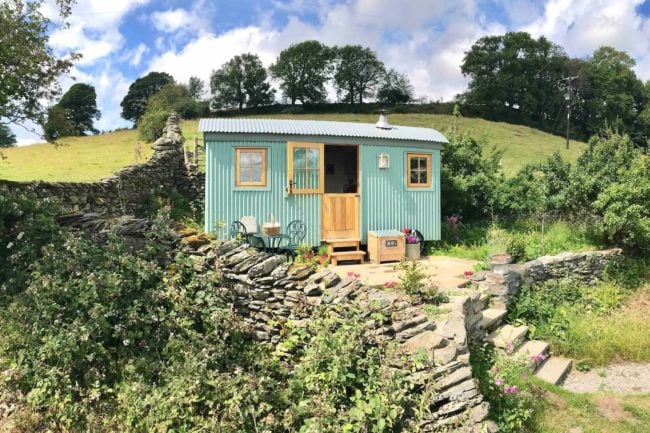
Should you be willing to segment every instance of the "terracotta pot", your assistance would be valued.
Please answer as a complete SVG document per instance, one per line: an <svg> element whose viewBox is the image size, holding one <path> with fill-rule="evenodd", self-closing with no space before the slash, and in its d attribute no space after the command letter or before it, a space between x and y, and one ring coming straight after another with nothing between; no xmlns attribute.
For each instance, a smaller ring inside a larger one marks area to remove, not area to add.
<svg viewBox="0 0 650 433"><path fill-rule="evenodd" d="M488 261L491 267L493 272L502 274L506 270L508 265L512 263L512 258L509 254L503 253L495 254L490 255Z"/></svg>
<svg viewBox="0 0 650 433"><path fill-rule="evenodd" d="M407 243L406 245L405 243L405 255L407 259L416 260L420 259L420 243L411 244Z"/></svg>

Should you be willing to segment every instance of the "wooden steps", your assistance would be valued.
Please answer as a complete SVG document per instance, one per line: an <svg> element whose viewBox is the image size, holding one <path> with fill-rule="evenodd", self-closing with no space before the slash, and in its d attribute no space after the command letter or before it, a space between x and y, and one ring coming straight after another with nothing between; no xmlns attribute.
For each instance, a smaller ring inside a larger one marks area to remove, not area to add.
<svg viewBox="0 0 650 433"><path fill-rule="evenodd" d="M365 260L365 252L360 250L360 240L358 239L348 238L350 239L328 239L324 240L328 247L328 256L332 265L337 265L339 261L359 261L362 265Z"/></svg>

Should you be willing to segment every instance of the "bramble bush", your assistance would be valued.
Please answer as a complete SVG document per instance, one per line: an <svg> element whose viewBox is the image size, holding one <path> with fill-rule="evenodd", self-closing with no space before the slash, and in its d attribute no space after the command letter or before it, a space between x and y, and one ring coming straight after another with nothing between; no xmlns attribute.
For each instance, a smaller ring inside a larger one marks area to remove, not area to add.
<svg viewBox="0 0 650 433"><path fill-rule="evenodd" d="M226 431L230 432L273 431L316 431L381 432L410 427L426 405L412 396L408 382L387 363L393 348L388 341L379 343L368 336L366 325L369 315L379 321L381 313L354 310L342 306L336 311L322 309L306 327L288 323L283 331L278 352L253 340L248 326L232 311L228 296L219 288L219 276L213 272L196 274L191 258L178 254L171 263L158 239L169 239L171 221L163 214L156 219L152 233L142 251L128 251L117 236L97 237L84 233L59 229L46 233L33 244L22 238L11 249L13 253L34 261L9 263L15 275L25 276L8 280L1 295L4 308L0 310L0 368L3 372L2 387L26 396L16 424L17 431L171 432ZM3 221L2 240L17 239L16 227L27 233L39 234L36 221L55 228L54 216L34 205L34 215L3 211ZM0 270L6 274L8 262L1 262Z"/></svg>

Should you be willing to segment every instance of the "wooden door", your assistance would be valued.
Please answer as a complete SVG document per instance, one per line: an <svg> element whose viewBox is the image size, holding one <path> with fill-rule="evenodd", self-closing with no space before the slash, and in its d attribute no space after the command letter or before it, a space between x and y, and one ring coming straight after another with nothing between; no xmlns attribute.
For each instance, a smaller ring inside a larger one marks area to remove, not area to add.
<svg viewBox="0 0 650 433"><path fill-rule="evenodd" d="M323 194L322 199L322 240L351 239L359 240L359 194Z"/></svg>

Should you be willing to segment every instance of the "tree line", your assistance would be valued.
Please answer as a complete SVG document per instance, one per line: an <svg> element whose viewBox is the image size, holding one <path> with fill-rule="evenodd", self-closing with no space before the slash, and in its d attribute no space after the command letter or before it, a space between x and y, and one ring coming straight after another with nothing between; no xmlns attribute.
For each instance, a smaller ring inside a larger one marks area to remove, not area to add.
<svg viewBox="0 0 650 433"><path fill-rule="evenodd" d="M456 97L464 113L494 120L525 124L556 133L562 133L567 126L567 110L571 111L571 137L586 139L606 127L629 134L635 144L645 146L650 132L650 82L643 83L634 73L635 62L628 54L610 47L601 47L585 58L572 58L558 45L543 37L535 38L525 32L511 32L506 34L479 38L465 55L460 69L469 80L468 89ZM176 83L170 75L162 72L152 72L132 83L122 103L122 116L138 126L149 105L149 99L168 85L180 86L158 101L156 112L172 107L189 117L208 114L208 104L217 109L238 109L264 106L274 102L279 89L287 103L308 105L326 102L328 83L336 90L338 100L352 104L364 103L370 98L389 104L413 102L413 87L406 76L386 67L371 49L358 45L329 47L311 39L283 49L269 69L265 68L256 54L244 53L234 57L212 72L207 86L195 76L186 83ZM69 72L80 54L72 53L62 58L56 55L49 46L49 30L54 23L41 13L42 0L8 0L0 3L0 27L6 30L0 33L0 62L4 70L0 77L0 148L15 144L15 136L6 125L32 121L43 126L47 138L53 140L64 135L80 135L98 132L92 122L100 117L94 87L83 83L76 84L53 105L49 105L61 95L58 77ZM57 1L62 26L66 26L73 1ZM181 98L171 103L171 93ZM279 88L272 88L271 77Z"/></svg>
<svg viewBox="0 0 650 433"><path fill-rule="evenodd" d="M625 52L606 46L596 49L591 56L584 58L573 58L567 55L563 48L542 36L536 39L526 32L510 32L503 35L481 37L465 54L461 67L462 73L470 79L467 90L456 97L463 107L463 112L491 120L525 124L556 133L563 132L567 126L567 111L570 110L570 132L573 137L587 139L607 127L629 135L636 144L645 146L650 130L650 81L644 84L634 73L635 61Z"/></svg>

